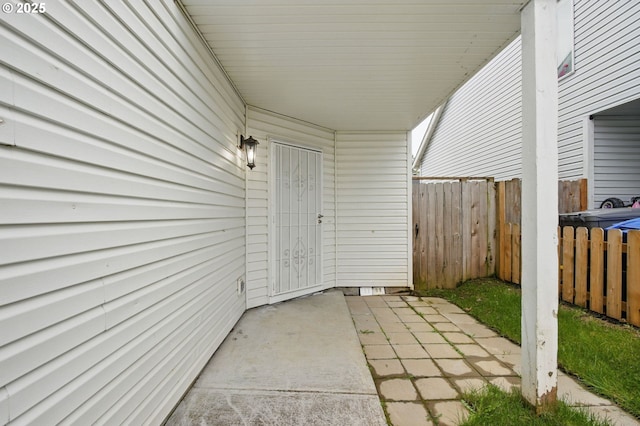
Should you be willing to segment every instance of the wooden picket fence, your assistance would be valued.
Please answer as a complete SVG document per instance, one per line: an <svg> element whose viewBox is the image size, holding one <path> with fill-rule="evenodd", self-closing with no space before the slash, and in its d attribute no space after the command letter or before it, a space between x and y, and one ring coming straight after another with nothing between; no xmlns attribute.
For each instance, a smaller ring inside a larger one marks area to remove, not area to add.
<svg viewBox="0 0 640 426"><path fill-rule="evenodd" d="M504 245L504 239L513 237L504 234L505 223L520 223L520 213L521 184L519 179L495 183L492 177L413 177L413 282L417 289L444 288L453 288L460 282L468 279L494 275L505 276L504 268L508 269L510 277L512 268L518 268L519 260L507 265L498 261L505 250L512 250L512 245ZM584 210L586 206L586 180L558 182L560 213ZM520 247L515 247L508 257L518 259Z"/></svg>
<svg viewBox="0 0 640 426"><path fill-rule="evenodd" d="M512 179L512 180L496 182L497 214L496 221L504 223L520 224L521 212L521 179ZM562 214L587 210L587 179L578 179L576 180L562 180L558 181L558 212Z"/></svg>
<svg viewBox="0 0 640 426"><path fill-rule="evenodd" d="M590 310L617 320L623 320L635 326L640 326L640 231L628 231L626 243L620 230L610 230L606 232L600 228L589 229L582 227L575 229L570 225L558 230L560 236L558 249L559 263L559 296L561 300ZM500 234L504 236L502 240L503 250L498 253L502 267L498 269L498 278L517 284L521 284L521 237L519 224L503 224Z"/></svg>
<svg viewBox="0 0 640 426"><path fill-rule="evenodd" d="M494 183L492 178L427 178L414 178L413 189L413 268L415 289L450 288L467 279L495 274L504 281L521 284L521 183L519 179ZM600 227L592 229L565 227L559 230L559 299L618 320L623 320L640 327L640 231L628 231L626 243L620 230L603 231ZM580 180L558 182L560 214L587 210L587 180ZM448 182L434 182L443 179Z"/></svg>
<svg viewBox="0 0 640 426"><path fill-rule="evenodd" d="M453 288L460 282L469 279L493 275L495 270L494 254L495 246L495 190L493 178L426 178L422 177L413 179L413 281L416 289ZM424 182L425 179L432 180L445 180L445 182Z"/></svg>

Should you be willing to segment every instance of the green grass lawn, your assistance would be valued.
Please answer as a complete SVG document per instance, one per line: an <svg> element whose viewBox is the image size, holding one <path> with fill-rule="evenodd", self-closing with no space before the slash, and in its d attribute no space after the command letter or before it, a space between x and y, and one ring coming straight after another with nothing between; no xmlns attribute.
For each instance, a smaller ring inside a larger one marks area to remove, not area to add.
<svg viewBox="0 0 640 426"><path fill-rule="evenodd" d="M463 394L463 400L467 403L470 413L468 418L462 425L467 426L484 426L488 425L499 426L525 425L530 426L609 426L607 422L598 418L594 415L560 402L552 409L538 416L523 400L519 391L514 390L510 393L506 393L495 386L491 385L484 388Z"/></svg>
<svg viewBox="0 0 640 426"><path fill-rule="evenodd" d="M612 323L594 316L578 308L561 305L558 317L559 338L558 361L560 367L566 372L575 376L593 391L611 400L635 416L640 418L640 330L630 326ZM430 290L424 295L442 297L454 303L485 324L493 328L500 334L520 344L520 334L521 298L520 289L493 278L468 281L454 290Z"/></svg>

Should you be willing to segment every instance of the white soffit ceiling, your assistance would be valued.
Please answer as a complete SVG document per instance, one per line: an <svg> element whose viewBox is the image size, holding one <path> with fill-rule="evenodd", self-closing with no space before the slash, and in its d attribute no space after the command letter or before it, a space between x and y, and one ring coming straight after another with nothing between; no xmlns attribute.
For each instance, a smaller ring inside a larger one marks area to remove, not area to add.
<svg viewBox="0 0 640 426"><path fill-rule="evenodd" d="M526 0L183 0L182 4L244 99L248 104L336 130L410 130L520 32L520 12Z"/></svg>

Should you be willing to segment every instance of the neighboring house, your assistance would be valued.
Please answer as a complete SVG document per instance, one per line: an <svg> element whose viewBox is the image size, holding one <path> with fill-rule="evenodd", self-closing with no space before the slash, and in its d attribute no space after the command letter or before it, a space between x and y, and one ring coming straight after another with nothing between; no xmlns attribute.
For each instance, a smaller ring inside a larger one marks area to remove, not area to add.
<svg viewBox="0 0 640 426"><path fill-rule="evenodd" d="M587 178L589 183L589 205L596 208L607 197L619 197L628 203L631 197L640 194L640 81L640 1L614 1L574 0L573 61L567 56L559 57L559 178L564 179ZM413 166L426 176L492 176L500 180L520 177L522 164L521 149L521 40L517 38L447 100L438 119L421 148Z"/></svg>

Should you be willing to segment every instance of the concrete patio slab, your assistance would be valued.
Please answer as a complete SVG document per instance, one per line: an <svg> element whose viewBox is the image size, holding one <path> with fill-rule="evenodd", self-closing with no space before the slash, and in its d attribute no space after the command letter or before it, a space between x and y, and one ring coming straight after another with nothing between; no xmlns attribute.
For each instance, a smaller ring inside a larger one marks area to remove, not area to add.
<svg viewBox="0 0 640 426"><path fill-rule="evenodd" d="M396 401L413 401L417 399L417 392L413 385L409 379L390 379L381 381L379 385L379 392L385 400Z"/></svg>
<svg viewBox="0 0 640 426"><path fill-rule="evenodd" d="M382 426L386 424L382 416L378 398L367 395L346 395L327 393L311 393L268 391L257 392L253 391L197 389L192 389L165 425L188 426L194 425L219 426L244 425L268 425L272 426L293 425L333 425L337 426L348 425L368 426L372 424ZM372 419L375 412L377 419Z"/></svg>
<svg viewBox="0 0 640 426"><path fill-rule="evenodd" d="M474 343L474 342L470 337L465 334L461 332L443 332L442 334L445 339L452 343L460 344L469 343Z"/></svg>
<svg viewBox="0 0 640 426"><path fill-rule="evenodd" d="M413 332L418 341L423 344L446 344L448 343L443 336L439 333L435 331L429 331L425 332Z"/></svg>
<svg viewBox="0 0 640 426"><path fill-rule="evenodd" d="M384 345L367 345L363 346L364 351L367 359L392 359L396 357L396 355L392 347L388 343Z"/></svg>
<svg viewBox="0 0 640 426"><path fill-rule="evenodd" d="M374 297L368 297L364 299L366 303L369 307L380 307L387 308L388 306L387 302L382 298Z"/></svg>
<svg viewBox="0 0 640 426"><path fill-rule="evenodd" d="M455 313L443 313L443 315L447 318L453 323L457 325L472 324L478 324L477 320L471 316L467 314Z"/></svg>
<svg viewBox="0 0 640 426"><path fill-rule="evenodd" d="M393 301L387 301L388 306L393 308L394 307L405 307L407 306L406 302L405 302L400 299L401 300Z"/></svg>
<svg viewBox="0 0 640 426"><path fill-rule="evenodd" d="M382 345L390 343L387 338L381 331L377 332L372 331L368 330L359 330L359 337L361 345Z"/></svg>
<svg viewBox="0 0 640 426"><path fill-rule="evenodd" d="M414 306L413 309L417 312L423 315L437 315L438 311L432 307L428 306Z"/></svg>
<svg viewBox="0 0 640 426"><path fill-rule="evenodd" d="M459 398L459 394L457 391L451 384L452 383L444 378L426 378L422 379L417 379L415 383L418 390L421 396L424 400L447 400Z"/></svg>
<svg viewBox="0 0 640 426"><path fill-rule="evenodd" d="M443 344L428 344L426 345L429 355L433 358L463 358L463 356L457 352L453 346L447 343Z"/></svg>
<svg viewBox="0 0 640 426"><path fill-rule="evenodd" d="M436 359L435 361L438 366L443 372L446 375L450 377L459 376L479 376L480 374L471 367L462 359Z"/></svg>
<svg viewBox="0 0 640 426"><path fill-rule="evenodd" d="M442 372L438 367L433 360L429 359L403 359L401 362L409 375L416 377L435 377L442 376Z"/></svg>
<svg viewBox="0 0 640 426"><path fill-rule="evenodd" d="M613 404L608 406L598 406L594 407L590 406L586 406L585 409L589 412L593 413L601 418L606 418L612 425L621 426L631 426L639 424L638 420L629 414Z"/></svg>
<svg viewBox="0 0 640 426"><path fill-rule="evenodd" d="M493 337L497 337L496 333L488 327L482 324L476 323L457 323L461 330L468 335L473 338L480 338L487 337L485 338Z"/></svg>
<svg viewBox="0 0 640 426"><path fill-rule="evenodd" d="M469 391L482 389L483 387L487 385L487 381L483 378L475 377L468 378L452 379L452 381L459 390L461 392L469 392Z"/></svg>
<svg viewBox="0 0 640 426"><path fill-rule="evenodd" d="M468 416L468 411L464 405L459 401L442 401L429 404L431 410L438 419L438 426L455 426L465 421Z"/></svg>
<svg viewBox="0 0 640 426"><path fill-rule="evenodd" d="M435 330L430 324L424 321L417 323L410 323L406 324L406 326L410 331L415 332L434 332Z"/></svg>
<svg viewBox="0 0 640 426"><path fill-rule="evenodd" d="M516 374L521 375L521 354L511 354L509 355L495 355L495 357L506 365L510 367ZM559 372L559 377L564 373Z"/></svg>
<svg viewBox="0 0 640 426"><path fill-rule="evenodd" d="M388 321L381 320L380 324L381 328L383 327L385 332L406 332L408 329L407 325L411 325L409 324L405 324L401 322L386 322Z"/></svg>
<svg viewBox="0 0 640 426"><path fill-rule="evenodd" d="M354 324L356 329L360 332L372 332L381 333L382 330L379 325L375 320L366 320L354 319Z"/></svg>
<svg viewBox="0 0 640 426"><path fill-rule="evenodd" d="M411 314L409 315L398 315L402 322L406 324L413 323L424 323L424 321L423 317L417 314Z"/></svg>
<svg viewBox="0 0 640 426"><path fill-rule="evenodd" d="M387 405L387 409L391 423L395 426L430 426L434 424L430 419L426 409L423 404L419 403L405 402L389 402Z"/></svg>
<svg viewBox="0 0 640 426"><path fill-rule="evenodd" d="M394 312L398 315L415 315L415 311L411 308L409 306L408 308L406 304L405 305L404 307L398 307L392 308Z"/></svg>
<svg viewBox="0 0 640 426"><path fill-rule="evenodd" d="M565 375L558 377L559 390L558 391L558 396L562 398L571 405L580 406L602 406L611 405L611 402L606 399L589 392L572 378Z"/></svg>
<svg viewBox="0 0 640 426"><path fill-rule="evenodd" d="M519 355L521 352L521 348L517 345L511 342L504 338L498 337L489 337L487 338L476 338L476 342L482 346L490 353L496 355Z"/></svg>
<svg viewBox="0 0 640 426"><path fill-rule="evenodd" d="M435 327L436 322L437 323L447 323L448 319L442 315L436 314L431 315L427 314L428 315L423 315L423 318L433 326Z"/></svg>
<svg viewBox="0 0 640 426"><path fill-rule="evenodd" d="M480 345L474 344L456 344L456 348L462 352L464 356L469 357L477 357L486 358L492 356L488 352L483 349Z"/></svg>
<svg viewBox="0 0 640 426"><path fill-rule="evenodd" d="M428 358L429 356L423 347L419 344L406 344L402 345L392 345L396 353L399 357L403 359L408 358L420 358L418 359Z"/></svg>
<svg viewBox="0 0 640 426"><path fill-rule="evenodd" d="M500 362L493 360L483 360L476 361L470 361L474 366L482 375L487 376L510 376L515 374L512 370L504 366Z"/></svg>
<svg viewBox="0 0 640 426"><path fill-rule="evenodd" d="M167 425L379 425L387 425L375 386L368 368L343 294L338 291L330 291L274 305L253 309L246 312L211 359L193 386L168 420ZM394 355L391 346L386 346Z"/></svg>
<svg viewBox="0 0 640 426"><path fill-rule="evenodd" d="M391 344L416 344L417 341L414 335L407 330L404 332L387 332L387 338Z"/></svg>
<svg viewBox="0 0 640 426"><path fill-rule="evenodd" d="M503 376L496 377L490 378L489 382L506 392L511 392L515 388L521 388L521 381L520 377L512 376L513 377Z"/></svg>
<svg viewBox="0 0 640 426"><path fill-rule="evenodd" d="M373 359L368 361L370 365L374 370L375 375L379 377L390 376L402 375L405 371L401 362L397 359L383 359L377 360Z"/></svg>

